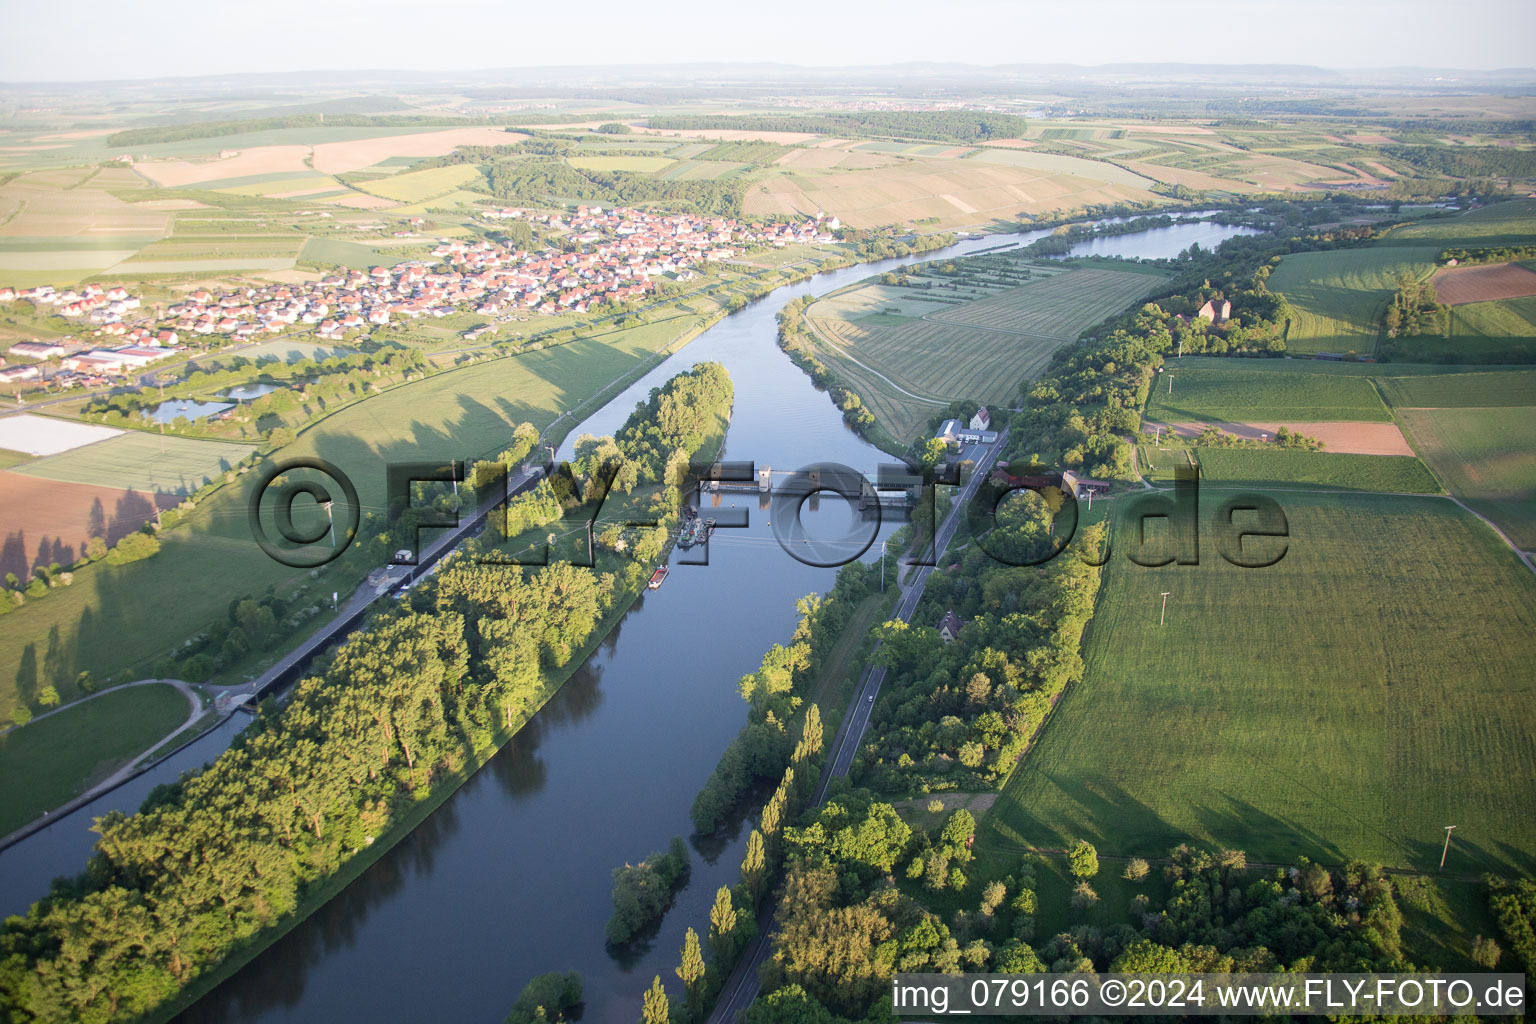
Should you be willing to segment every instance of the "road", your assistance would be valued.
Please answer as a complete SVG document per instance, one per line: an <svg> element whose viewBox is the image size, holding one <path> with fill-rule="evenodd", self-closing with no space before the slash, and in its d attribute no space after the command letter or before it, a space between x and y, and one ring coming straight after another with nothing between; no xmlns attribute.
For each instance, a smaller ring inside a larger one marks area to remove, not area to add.
<svg viewBox="0 0 1536 1024"><path fill-rule="evenodd" d="M817 788L813 806L821 805L832 778L846 776L866 734L873 708L886 674L884 667L870 667L860 680L832 746L832 752ZM759 934L726 983L722 995L709 1019L709 1024L733 1024L755 999L760 989L758 971L769 955L772 912L770 907L759 920ZM937 533L934 546L935 560L941 557L958 528L967 505L990 470L991 464L1008 437L1006 428L993 445L973 445L962 448L962 457L974 459L976 467L960 492L959 498ZM919 604L929 575L935 566L917 566L899 586L901 593L892 617L908 623Z"/></svg>
<svg viewBox="0 0 1536 1024"><path fill-rule="evenodd" d="M375 591L365 582L355 589L346 605L341 607L331 621L249 683L231 689L227 695L236 698L245 693L257 698L266 689L275 685L289 672L322 648L354 630L369 607L397 589L398 583L422 577L457 545L482 527L490 511L505 499L502 494L492 494L472 514L461 516L459 526L442 531L419 551L416 565L380 593ZM541 471L523 468L508 476L508 494L518 493L541 477Z"/></svg>
<svg viewBox="0 0 1536 1024"><path fill-rule="evenodd" d="M257 702L265 690L276 687L290 673L320 651L357 630L371 605L394 593L406 579L421 577L463 540L480 529L490 511L504 499L498 494L488 498L470 515L463 516L458 527L447 530L421 548L413 574L407 573L379 593L365 582L354 590L346 604L339 607L332 619L254 679L236 686L219 688L215 708L223 718L236 712L242 704ZM117 787L151 766L148 760L151 751L144 752L100 783L1 839L0 848L21 840L57 818ZM203 714L196 694L181 680L149 679L123 685L140 686L155 683L169 683L184 693L191 706L188 720L170 735L177 735ZM517 493L539 478L540 471L523 469L508 477L509 493ZM79 705L78 700L47 714L53 714ZM168 746L162 741L151 749L164 750ZM113 690L103 690L93 696L100 696ZM32 721L47 718L45 713Z"/></svg>
<svg viewBox="0 0 1536 1024"><path fill-rule="evenodd" d="M28 726L92 700L123 689L162 684L171 685L188 700L188 717L161 740L132 758L107 777L60 806L44 812L42 816L0 838L0 851L12 845L58 818L88 803L138 774L146 767L145 762L157 751L167 751L177 745L167 742L192 726L203 714L202 700L189 684L179 679L146 679L107 688L39 715L29 721ZM14 726L0 732L1 736L24 726Z"/></svg>

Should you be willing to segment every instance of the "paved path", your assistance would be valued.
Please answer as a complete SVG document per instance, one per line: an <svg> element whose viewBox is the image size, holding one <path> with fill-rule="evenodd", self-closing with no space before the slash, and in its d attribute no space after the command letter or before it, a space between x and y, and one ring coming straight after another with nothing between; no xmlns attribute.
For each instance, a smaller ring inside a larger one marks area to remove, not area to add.
<svg viewBox="0 0 1536 1024"><path fill-rule="evenodd" d="M822 803L832 778L847 775L867 730L874 703L886 674L884 667L868 668L855 691L831 748L831 753L815 794L814 806ZM732 972L709 1019L709 1024L732 1024L753 1002L760 989L758 971L771 951L771 925L775 907L771 903L759 917L759 934ZM942 556L959 525L967 505L988 473L992 461L1005 442L1008 432L1005 428L996 442L977 458L973 472L935 538L934 552L936 561ZM908 622L921 599L927 579L935 566L915 566L905 585L899 584L900 594L893 617ZM973 453L979 446L969 446L962 454Z"/></svg>
<svg viewBox="0 0 1536 1024"><path fill-rule="evenodd" d="M152 685L169 685L175 688L188 700L189 710L187 718L161 740L130 760L106 778L57 808L46 812L41 816L0 839L0 850L40 829L50 822L88 803L136 775L144 763L155 751L165 748L168 741L184 732L204 714L200 695L186 682L176 679L147 679L110 687L37 716L26 726L15 726L5 732L27 727L111 693L127 689Z"/></svg>
<svg viewBox="0 0 1536 1024"><path fill-rule="evenodd" d="M221 689L215 706L222 718L236 712L243 703L255 704L264 690L277 684L282 677L315 653L356 630L368 607L392 593L407 576L403 575L380 592L364 583L341 605L331 620L257 677L242 684ZM138 774L145 766L153 750L165 749L164 739L95 786L70 801L0 839L1 850L107 792ZM416 568L417 578L484 523L486 515L503 499L499 494L488 497L473 514L461 517L461 526L444 532L421 549ZM174 685L187 697L192 708L187 720L166 738L180 734L204 713L196 692L184 681L151 679L106 689L86 700L120 689L159 683ZM516 491L536 477L538 471L521 470L509 479L509 488ZM76 701L36 718L34 722L83 703Z"/></svg>

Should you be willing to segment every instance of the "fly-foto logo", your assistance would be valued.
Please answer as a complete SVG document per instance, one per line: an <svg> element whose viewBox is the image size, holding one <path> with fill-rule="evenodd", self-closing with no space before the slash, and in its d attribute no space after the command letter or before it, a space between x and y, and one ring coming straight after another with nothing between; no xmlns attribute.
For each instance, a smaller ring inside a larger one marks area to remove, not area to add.
<svg viewBox="0 0 1536 1024"><path fill-rule="evenodd" d="M772 480L751 462L692 463L685 480L694 499L723 488L759 492L768 508L773 534L784 552L810 566L837 567L860 558L871 548L887 515L895 508L916 521L919 537L910 564L936 565L940 485L959 489L967 532L980 550L1005 565L1042 565L1073 547L1082 513L1075 476L1035 464L962 482L957 465L928 469L901 463L881 463L874 482L856 469L833 462L814 463ZM298 458L271 465L257 478L247 505L252 535L272 559L296 568L316 568L338 558L362 531L363 511L353 480L334 464L318 458ZM1121 526L1115 541L1131 563L1151 568L1200 564L1202 523L1198 470L1180 466L1171 490L1134 492L1108 499ZM1279 503L1264 494L1244 493L1225 498L1207 523L1208 540L1227 563L1244 568L1264 568L1278 563L1289 550L1289 524ZM395 464L385 467L387 528L405 531L391 564L416 565L422 528L461 529L461 512L418 502L415 484L464 484L464 462ZM591 564L593 534L619 474L616 463L604 464L579 481L569 462L529 475L514 490L504 466L496 465L475 490L490 515L546 475L570 501L565 518L580 521L586 535L585 564ZM827 537L808 527L803 514L826 500L842 501L856 514L842 534ZM537 543L513 556L496 551L477 556L488 564L547 565L550 544ZM751 522L748 508L711 508L710 529L748 528ZM1112 545L1107 536L1077 556L1100 566L1110 558ZM607 517L602 522L621 529L658 526L657 520ZM697 553L682 560L684 564L709 564L707 530ZM1021 506L1035 515L1033 533L1014 522ZM296 509L307 512L300 527Z"/></svg>

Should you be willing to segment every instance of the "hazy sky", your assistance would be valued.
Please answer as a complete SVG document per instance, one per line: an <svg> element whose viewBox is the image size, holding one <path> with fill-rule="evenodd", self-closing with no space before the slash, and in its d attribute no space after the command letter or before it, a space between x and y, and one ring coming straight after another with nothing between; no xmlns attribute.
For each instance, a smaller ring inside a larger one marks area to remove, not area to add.
<svg viewBox="0 0 1536 1024"><path fill-rule="evenodd" d="M1059 62L1303 63L1332 67L1417 66L1478 69L1531 66L1536 29L1534 0L1390 0L1221 0L1095 0L910 2L906 0L776 0L527 2L523 0L366 0L265 0L259 3L199 0L76 0L64 6L28 0L0 0L9 42L0 58L0 81L65 81L269 71L390 68L437 70L557 65L759 61L828 66L930 60L981 64Z"/></svg>

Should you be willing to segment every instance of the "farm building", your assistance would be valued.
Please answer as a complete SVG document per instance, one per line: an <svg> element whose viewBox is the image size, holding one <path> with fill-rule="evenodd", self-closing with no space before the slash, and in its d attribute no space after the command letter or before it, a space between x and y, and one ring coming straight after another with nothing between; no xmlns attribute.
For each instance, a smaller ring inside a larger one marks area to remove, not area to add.
<svg viewBox="0 0 1536 1024"><path fill-rule="evenodd" d="M989 444L995 442L997 438L996 432L968 427L958 419L950 419L943 423L936 434L936 438L952 444Z"/></svg>
<svg viewBox="0 0 1536 1024"><path fill-rule="evenodd" d="M0 369L0 383L9 383L27 380L36 379L41 375L38 367L34 365L19 365Z"/></svg>
<svg viewBox="0 0 1536 1024"><path fill-rule="evenodd" d="M1061 486L1075 497L1082 498L1091 495L1101 495L1107 492L1110 486L1109 481L1099 480L1080 476L1070 471L1063 471Z"/></svg>
<svg viewBox="0 0 1536 1024"><path fill-rule="evenodd" d="M1197 315L1206 320L1218 324L1224 322L1230 318L1231 304L1229 300L1218 300L1212 299L1205 302L1200 308Z"/></svg>

